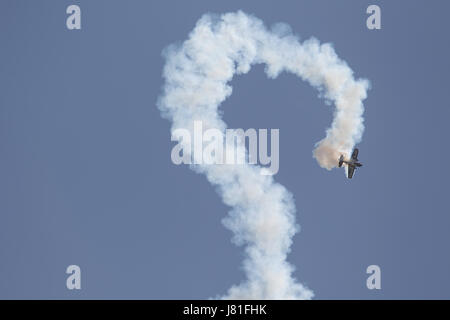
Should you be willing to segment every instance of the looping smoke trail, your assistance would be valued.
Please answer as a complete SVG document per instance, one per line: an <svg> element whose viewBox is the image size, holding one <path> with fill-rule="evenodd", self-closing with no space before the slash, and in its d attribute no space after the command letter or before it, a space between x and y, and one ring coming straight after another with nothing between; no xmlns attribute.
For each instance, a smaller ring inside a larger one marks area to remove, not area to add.
<svg viewBox="0 0 450 320"><path fill-rule="evenodd" d="M229 82L235 74L246 74L253 64L264 63L267 76L275 79L283 70L295 74L319 90L320 95L336 106L332 124L326 133L326 137L317 144L313 154L320 166L329 170L336 166L340 154L349 154L354 146L361 138L363 130L363 103L369 83L365 80L355 80L352 71L345 62L339 59L330 44L320 44L318 40L312 38L301 43L286 24L277 24L269 31L259 19L239 11L218 16L207 14L200 19L186 41L179 45L173 45L165 50L166 64L163 73L165 85L158 104L163 116L172 121L172 134L178 127L193 131L194 120L202 121L204 130L211 128L226 129L226 124L222 121L218 106L233 92ZM292 274L295 268L286 261L294 235L298 230L295 220L295 208L292 195L281 185L273 181L271 176L260 174L260 167L253 165L199 165L191 166L195 171L205 174L208 180L217 187L224 203L233 208L223 222L234 234L234 241L239 245L245 245L246 257L244 261L244 268L247 278L242 284L231 287L223 299L309 299L313 297L312 291L296 281ZM246 148L241 142L239 147Z"/></svg>

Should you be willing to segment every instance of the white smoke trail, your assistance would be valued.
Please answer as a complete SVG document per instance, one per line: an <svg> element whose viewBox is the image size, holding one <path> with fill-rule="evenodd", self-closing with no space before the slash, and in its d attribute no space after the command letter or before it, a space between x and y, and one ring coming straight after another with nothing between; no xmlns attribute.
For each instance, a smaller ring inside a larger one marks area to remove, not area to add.
<svg viewBox="0 0 450 320"><path fill-rule="evenodd" d="M321 95L336 106L333 122L324 139L317 144L314 155L321 167L329 169L335 167L341 153L349 154L361 137L363 129L363 104L368 86L367 80L355 80L352 71L345 62L339 59L330 44L320 44L318 40L312 38L301 43L291 32L286 24L277 24L269 31L259 19L239 11L218 16L207 14L200 19L186 41L179 45L173 45L165 50L166 63L163 73L165 80L164 92L157 103L164 116L172 121L172 133L180 127L193 131L193 121L202 121L204 130L211 128L227 129L217 108L232 92L229 82L235 74L247 74L252 64L265 63L267 76L275 79L282 70L294 73L318 89ZM217 187L224 203L233 208L223 222L234 234L234 241L240 245L245 245L246 257L244 261L244 268L247 278L244 283L231 287L224 298L237 299L310 299L313 295L312 291L296 281L292 274L295 268L286 261L294 235L298 230L295 220L295 208L292 196L282 185L274 182L272 176L261 175L259 166L246 164L242 165L194 165L193 169L206 175L207 179Z"/></svg>

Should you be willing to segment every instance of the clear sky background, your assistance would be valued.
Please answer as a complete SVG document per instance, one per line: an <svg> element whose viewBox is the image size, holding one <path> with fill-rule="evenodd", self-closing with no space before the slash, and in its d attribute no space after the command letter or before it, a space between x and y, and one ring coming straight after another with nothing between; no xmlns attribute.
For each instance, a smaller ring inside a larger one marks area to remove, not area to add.
<svg viewBox="0 0 450 320"><path fill-rule="evenodd" d="M346 180L343 169L330 171L320 168L311 155L315 143L323 138L332 116L332 108L317 97L317 91L291 74L282 74L277 80L268 80L261 66L255 66L249 74L233 79L233 94L222 106L229 128L280 128L280 172L274 177L294 195L301 232L295 237L289 261L297 267L295 276L314 291L317 299L450 298L450 239L448 122L450 118L448 94L450 55L448 16L450 3L442 0L426 1L307 0L289 1L193 1L55 0L38 1L4 0L0 5L0 298L78 298L203 299L226 293L227 289L245 278L241 268L243 250L230 242L231 234L220 222L228 210L206 179L183 166L175 166L170 159L171 147L169 122L161 118L155 103L162 87L163 47L184 40L204 12L223 13L240 9L253 14L269 25L286 21L302 39L314 36L324 42L332 42L339 56L348 62L357 77L367 77L373 85L365 102L365 132L359 148L364 167L356 171L353 180ZM66 27L66 6L77 3L82 9L82 31L69 31ZM366 7L377 3L382 9L382 30L373 31L366 29ZM65 268L74 263L82 268L82 290L67 290ZM366 268L373 263L382 267L381 291L366 289Z"/></svg>

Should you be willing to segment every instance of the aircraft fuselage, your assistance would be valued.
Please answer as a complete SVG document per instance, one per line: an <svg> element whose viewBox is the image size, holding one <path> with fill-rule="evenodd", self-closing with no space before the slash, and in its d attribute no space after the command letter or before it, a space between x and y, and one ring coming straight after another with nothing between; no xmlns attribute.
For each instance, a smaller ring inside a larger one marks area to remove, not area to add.
<svg viewBox="0 0 450 320"><path fill-rule="evenodd" d="M361 163L353 160L348 161L344 160L343 163L345 163L349 166L357 167L361 167L362 165Z"/></svg>

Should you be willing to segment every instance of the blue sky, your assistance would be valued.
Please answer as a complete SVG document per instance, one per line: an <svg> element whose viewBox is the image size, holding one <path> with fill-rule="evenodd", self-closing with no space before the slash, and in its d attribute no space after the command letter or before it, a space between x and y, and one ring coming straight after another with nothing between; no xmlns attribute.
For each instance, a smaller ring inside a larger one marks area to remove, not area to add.
<svg viewBox="0 0 450 320"><path fill-rule="evenodd" d="M262 66L255 66L250 73L232 80L233 95L223 103L224 119L231 128L280 128L280 172L274 177L294 195L301 232L295 237L289 261L297 267L295 276L314 291L317 299L450 298L450 284L448 247L450 223L447 182L450 178L447 124L450 114L447 93L450 45L445 33L448 29L445 15L450 5L442 1L278 1L261 1L245 4L241 1L76 1L82 11L82 30L67 31L65 8L74 1L16 1L0 3L0 184L0 298L76 298L203 299L221 294L245 277L241 269L243 250L230 242L231 234L221 223L228 210L204 177L170 161L171 147L169 122L161 118L155 103L162 87L163 47L184 40L202 14L209 12L222 13L241 9L260 18L268 25L278 22L287 22L301 39L316 37L323 42L332 42L338 55L350 65L356 76L370 79L372 87L365 102L365 132L359 148L364 167L356 172L353 180L346 180L342 170L325 171L312 159L313 144L323 138L333 112L310 86L290 74L282 74L275 80L267 79ZM382 30L372 31L365 28L366 8L376 2L382 9ZM82 267L82 290L67 290L65 268L72 263ZM373 263L382 267L382 290L367 290L365 269Z"/></svg>

